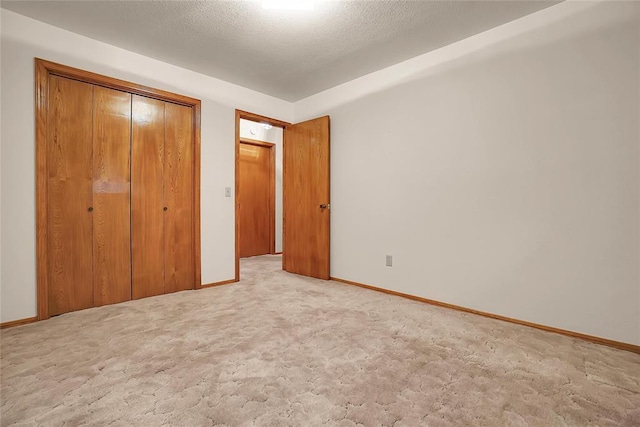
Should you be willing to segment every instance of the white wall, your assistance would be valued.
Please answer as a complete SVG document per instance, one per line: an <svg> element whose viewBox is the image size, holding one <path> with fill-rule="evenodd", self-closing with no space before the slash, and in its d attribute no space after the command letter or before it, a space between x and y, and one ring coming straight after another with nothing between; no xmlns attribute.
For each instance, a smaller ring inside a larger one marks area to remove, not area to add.
<svg viewBox="0 0 640 427"><path fill-rule="evenodd" d="M36 316L35 227L34 56L114 77L202 99L201 151L201 188L202 282L209 283L234 278L234 198L224 198L224 187L234 187L235 108L288 121L292 118L292 105L284 101L77 35L2 9L1 16L1 149L1 237L2 268L0 278L0 322Z"/></svg>
<svg viewBox="0 0 640 427"><path fill-rule="evenodd" d="M569 3L561 4L502 27L295 103L295 121L325 114L331 115L331 189L332 193L331 276L342 278L497 314L640 345L639 208L639 97L640 5L636 3ZM394 255L394 267L385 267L385 253Z"/></svg>
<svg viewBox="0 0 640 427"><path fill-rule="evenodd" d="M283 140L283 129L278 127L274 127L266 129L259 123L243 119L240 119L240 137L247 138L267 142L275 144L275 183L276 187L275 196L275 248L276 252L282 252L282 227L283 223L282 186L282 170Z"/></svg>

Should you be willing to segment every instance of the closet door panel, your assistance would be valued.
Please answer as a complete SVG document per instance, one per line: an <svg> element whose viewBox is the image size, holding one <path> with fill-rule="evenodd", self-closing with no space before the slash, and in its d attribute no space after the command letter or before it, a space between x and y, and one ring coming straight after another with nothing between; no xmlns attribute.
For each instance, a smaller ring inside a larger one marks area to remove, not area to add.
<svg viewBox="0 0 640 427"><path fill-rule="evenodd" d="M131 299L131 246L130 223L130 172L131 94L107 88L95 86L94 93L93 121L94 125L93 138L93 250L94 268L93 272L94 304L96 306L121 302Z"/></svg>
<svg viewBox="0 0 640 427"><path fill-rule="evenodd" d="M134 95L132 99L132 166L131 171L132 211L132 295L134 299L157 295L164 293L164 223L163 181L165 118L165 102Z"/></svg>
<svg viewBox="0 0 640 427"><path fill-rule="evenodd" d="M164 184L165 204L168 208L165 214L165 292L173 292L183 290L194 289L195 272L194 268L193 227L193 199L194 195L193 188L193 126L193 110L189 107L170 103L166 103L165 110L166 116Z"/></svg>
<svg viewBox="0 0 640 427"><path fill-rule="evenodd" d="M47 114L47 132L48 198L47 202L48 246L49 314L53 315L93 307L92 267L92 172L92 108L93 86L73 80L55 76L49 76L49 106Z"/></svg>

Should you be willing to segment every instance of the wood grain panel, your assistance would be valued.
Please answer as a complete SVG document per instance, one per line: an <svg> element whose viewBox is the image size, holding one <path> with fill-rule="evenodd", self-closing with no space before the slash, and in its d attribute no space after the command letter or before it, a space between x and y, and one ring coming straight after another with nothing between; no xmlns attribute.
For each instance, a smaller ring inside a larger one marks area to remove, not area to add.
<svg viewBox="0 0 640 427"><path fill-rule="evenodd" d="M258 144L241 142L239 153L239 192L238 196L239 212L239 251L240 257L247 257L272 253L273 240L273 230L275 219L272 211L274 194L272 174L273 170L272 145Z"/></svg>
<svg viewBox="0 0 640 427"><path fill-rule="evenodd" d="M49 111L49 72L42 60L35 59L35 116L36 126L35 133L36 155L36 250L37 284L37 320L43 320L50 318L49 307L49 275L48 198L48 132L47 119Z"/></svg>
<svg viewBox="0 0 640 427"><path fill-rule="evenodd" d="M54 315L91 307L93 303L92 270L92 212L88 210L92 205L92 111L93 89L92 85L56 76L49 76L49 97L47 147L48 181L48 204L47 208L48 242L49 314Z"/></svg>
<svg viewBox="0 0 640 427"><path fill-rule="evenodd" d="M276 144L258 140L243 137L239 138L238 147L242 143L265 147L270 149L270 157L269 188L270 194L269 199L269 209L270 215L269 226L270 234L269 238L270 246L269 254L282 254L282 252L276 253L275 247L276 235L276 212L275 208L276 190ZM240 152L238 149L238 157L236 161L236 174L239 178L240 170L240 164L239 160ZM239 233L238 220L236 226L236 242L239 246ZM236 203L236 214L239 218L239 203ZM237 193L236 197L240 198L242 193L241 188ZM239 251L236 252L239 258ZM240 180L238 177L238 183Z"/></svg>
<svg viewBox="0 0 640 427"><path fill-rule="evenodd" d="M166 209L164 217L165 240L164 244L165 260L165 292L174 292L182 290L194 289L194 259L193 182L194 172L193 155L192 108L170 103L165 104L165 126L164 195Z"/></svg>
<svg viewBox="0 0 640 427"><path fill-rule="evenodd" d="M283 269L289 272L329 280L329 250L330 210L320 206L330 204L329 157L329 117L326 116L286 127L284 134L283 172Z"/></svg>
<svg viewBox="0 0 640 427"><path fill-rule="evenodd" d="M132 288L132 299L164 294L164 221L163 180L165 121L165 102L136 95L132 96L132 167L131 182Z"/></svg>
<svg viewBox="0 0 640 427"><path fill-rule="evenodd" d="M93 249L94 269L93 274L94 306L123 302L131 299L131 262L130 207L130 164L131 94L124 92L97 86L94 89L94 98L93 121L94 125L93 140L93 231Z"/></svg>
<svg viewBox="0 0 640 427"><path fill-rule="evenodd" d="M193 163L193 186L194 196L193 200L194 236L193 240L194 260L194 286L196 290L202 288L201 273L201 237L200 214L201 209L200 198L201 193L200 189L201 169L201 103L198 99L191 105L193 116L193 154L194 158Z"/></svg>

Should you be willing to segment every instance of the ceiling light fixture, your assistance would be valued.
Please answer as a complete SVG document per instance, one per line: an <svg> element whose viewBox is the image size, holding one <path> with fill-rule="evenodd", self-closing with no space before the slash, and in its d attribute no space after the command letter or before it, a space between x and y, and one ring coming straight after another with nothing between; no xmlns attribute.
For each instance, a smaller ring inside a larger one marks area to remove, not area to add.
<svg viewBox="0 0 640 427"><path fill-rule="evenodd" d="M263 0L262 5L263 9L272 10L314 10L314 1L310 0Z"/></svg>

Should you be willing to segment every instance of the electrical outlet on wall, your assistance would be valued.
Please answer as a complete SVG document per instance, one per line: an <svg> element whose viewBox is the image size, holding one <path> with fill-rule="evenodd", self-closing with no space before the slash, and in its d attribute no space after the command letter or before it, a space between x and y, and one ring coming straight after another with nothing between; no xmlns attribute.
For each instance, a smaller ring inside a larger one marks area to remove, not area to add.
<svg viewBox="0 0 640 427"><path fill-rule="evenodd" d="M392 255L386 255L386 266L391 267L393 263L393 259Z"/></svg>

